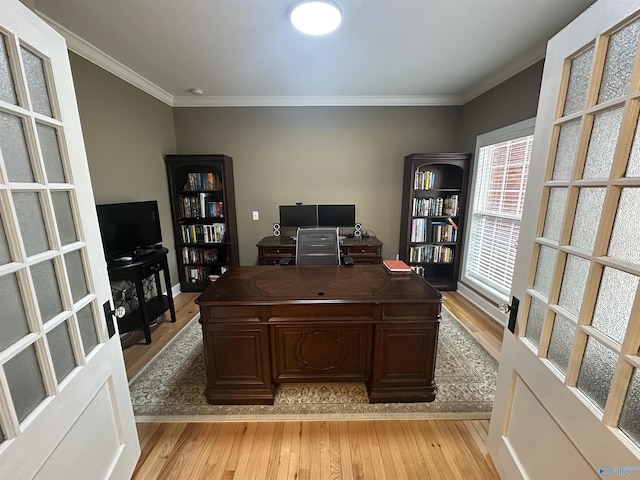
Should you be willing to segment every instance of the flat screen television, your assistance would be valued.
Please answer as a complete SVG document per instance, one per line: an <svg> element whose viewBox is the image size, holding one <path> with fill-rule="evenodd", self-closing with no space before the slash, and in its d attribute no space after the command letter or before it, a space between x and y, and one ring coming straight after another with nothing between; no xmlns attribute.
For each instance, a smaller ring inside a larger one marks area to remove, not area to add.
<svg viewBox="0 0 640 480"><path fill-rule="evenodd" d="M280 225L283 227L313 227L317 226L317 205L279 205L279 213Z"/></svg>
<svg viewBox="0 0 640 480"><path fill-rule="evenodd" d="M354 227L355 223L355 204L336 204L332 205L326 204L324 205L318 205L318 226L323 227Z"/></svg>
<svg viewBox="0 0 640 480"><path fill-rule="evenodd" d="M157 200L147 201L106 204L96 205L99 224L106 258L112 260L122 256L135 256L142 251L162 242L162 239Z"/></svg>

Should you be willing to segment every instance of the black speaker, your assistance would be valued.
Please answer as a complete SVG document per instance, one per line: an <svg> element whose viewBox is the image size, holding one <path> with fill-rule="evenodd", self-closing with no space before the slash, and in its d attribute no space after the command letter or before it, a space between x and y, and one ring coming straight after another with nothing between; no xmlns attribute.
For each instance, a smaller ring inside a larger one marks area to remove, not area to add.
<svg viewBox="0 0 640 480"><path fill-rule="evenodd" d="M281 234L281 228L279 223L274 223L273 226L273 236L275 237L279 237Z"/></svg>
<svg viewBox="0 0 640 480"><path fill-rule="evenodd" d="M355 238L360 238L362 235L362 226L360 223L356 223L354 227L354 233L353 233Z"/></svg>

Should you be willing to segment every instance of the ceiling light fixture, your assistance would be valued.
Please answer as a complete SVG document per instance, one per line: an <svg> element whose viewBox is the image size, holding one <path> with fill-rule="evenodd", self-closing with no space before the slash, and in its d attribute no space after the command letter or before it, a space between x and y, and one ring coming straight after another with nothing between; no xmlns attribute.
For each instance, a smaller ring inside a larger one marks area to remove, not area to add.
<svg viewBox="0 0 640 480"><path fill-rule="evenodd" d="M295 28L304 33L311 35L323 35L334 31L340 24L342 19L340 10L337 5L330 1L320 0L306 0L295 5L291 12L290 17L291 22Z"/></svg>

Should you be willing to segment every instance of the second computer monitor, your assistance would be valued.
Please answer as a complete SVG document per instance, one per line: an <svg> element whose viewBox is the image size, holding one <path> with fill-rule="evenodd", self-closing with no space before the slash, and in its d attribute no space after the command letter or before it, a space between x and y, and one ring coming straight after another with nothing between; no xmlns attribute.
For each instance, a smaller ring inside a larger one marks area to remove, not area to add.
<svg viewBox="0 0 640 480"><path fill-rule="evenodd" d="M326 204L317 206L318 222L318 226L323 227L353 227L355 224L355 204Z"/></svg>

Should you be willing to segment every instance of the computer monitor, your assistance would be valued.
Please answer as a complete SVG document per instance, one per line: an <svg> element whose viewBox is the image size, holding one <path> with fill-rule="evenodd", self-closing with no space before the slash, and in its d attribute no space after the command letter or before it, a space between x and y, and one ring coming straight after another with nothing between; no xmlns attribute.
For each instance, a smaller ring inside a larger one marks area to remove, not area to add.
<svg viewBox="0 0 640 480"><path fill-rule="evenodd" d="M317 216L317 205L279 205L280 226L285 227L313 227L317 226L318 219Z"/></svg>
<svg viewBox="0 0 640 480"><path fill-rule="evenodd" d="M332 205L326 204L324 205L318 205L318 226L323 227L353 227L355 224L355 204L334 204Z"/></svg>

